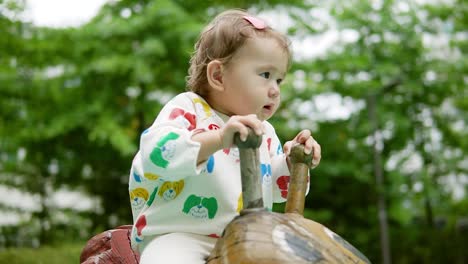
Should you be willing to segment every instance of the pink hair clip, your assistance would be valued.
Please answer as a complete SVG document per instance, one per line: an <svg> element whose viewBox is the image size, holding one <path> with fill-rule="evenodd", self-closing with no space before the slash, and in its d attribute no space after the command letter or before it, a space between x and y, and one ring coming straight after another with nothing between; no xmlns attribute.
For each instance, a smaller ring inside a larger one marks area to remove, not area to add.
<svg viewBox="0 0 468 264"><path fill-rule="evenodd" d="M243 18L249 22L251 24L257 29L265 29L267 27L266 23L262 20L258 18L251 16L244 16Z"/></svg>

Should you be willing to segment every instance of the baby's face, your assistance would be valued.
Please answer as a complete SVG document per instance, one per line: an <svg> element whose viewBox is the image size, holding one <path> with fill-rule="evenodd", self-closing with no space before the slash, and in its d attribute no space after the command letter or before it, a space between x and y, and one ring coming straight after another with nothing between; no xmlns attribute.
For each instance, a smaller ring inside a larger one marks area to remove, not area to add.
<svg viewBox="0 0 468 264"><path fill-rule="evenodd" d="M219 109L229 116L234 115L239 115L256 114L260 120L267 120L275 113L279 106L280 100L280 85L285 76L288 63L288 56L286 51L279 45L277 40L270 38L255 37L247 39L244 45L235 54L230 62L223 68L223 84L225 89L222 98L218 98L221 102L223 109Z"/></svg>

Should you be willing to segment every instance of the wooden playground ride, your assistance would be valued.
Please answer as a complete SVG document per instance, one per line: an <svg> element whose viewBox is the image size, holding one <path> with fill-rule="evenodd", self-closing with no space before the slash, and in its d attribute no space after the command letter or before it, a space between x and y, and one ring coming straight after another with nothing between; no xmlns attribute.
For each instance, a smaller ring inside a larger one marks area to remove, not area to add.
<svg viewBox="0 0 468 264"><path fill-rule="evenodd" d="M236 136L236 144L239 148L241 163L241 171L244 207L239 216L232 220L230 224L226 227L222 235L208 259L207 264L238 264L242 263L269 264L292 263L296 264L315 263L370 263L366 257L346 241L319 223L310 220L303 217L304 204L307 185L308 172L312 159L312 155L305 155L303 145L294 146L290 155L292 168L286 205L284 214L270 212L264 209L261 190L261 178L258 154L258 148L261 142L261 138L251 133L246 141L242 142Z"/></svg>
<svg viewBox="0 0 468 264"><path fill-rule="evenodd" d="M239 149L241 164L242 190L244 208L236 218L231 221L224 231L207 260L207 264L267 264L292 263L297 264L314 263L371 263L365 256L346 241L323 225L303 217L303 213L308 174L308 170L312 159L312 155L305 155L302 144L292 148L290 157L292 169L288 191L288 195L284 214L266 211L263 206L260 167L258 155L258 148L261 143L261 137L251 132L244 143L236 135L235 142ZM82 264L99 263L116 263L137 264L140 256L131 250L129 236L131 226L123 226L116 229L103 232L89 240L82 252L80 259Z"/></svg>

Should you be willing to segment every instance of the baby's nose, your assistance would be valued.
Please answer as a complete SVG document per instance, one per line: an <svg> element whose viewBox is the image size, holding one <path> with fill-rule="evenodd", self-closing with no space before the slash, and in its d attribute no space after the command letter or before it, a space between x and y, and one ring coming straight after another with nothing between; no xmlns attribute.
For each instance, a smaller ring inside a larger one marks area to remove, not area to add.
<svg viewBox="0 0 468 264"><path fill-rule="evenodd" d="M271 86L269 90L269 96L274 98L279 96L280 92L279 86L275 81Z"/></svg>

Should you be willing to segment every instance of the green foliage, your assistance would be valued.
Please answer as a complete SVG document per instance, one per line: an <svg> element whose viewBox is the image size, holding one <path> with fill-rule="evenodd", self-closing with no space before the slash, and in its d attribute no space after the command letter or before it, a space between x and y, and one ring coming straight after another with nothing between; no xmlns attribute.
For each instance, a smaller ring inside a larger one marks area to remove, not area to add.
<svg viewBox="0 0 468 264"><path fill-rule="evenodd" d="M449 5L420 6L412 1L405 3L395 1L373 2L369 1L327 2L332 21L341 37L325 54L315 58L298 61L293 65L292 72L304 74L305 89L290 83L283 91L283 108L280 115L274 120L276 124L292 124L295 131L310 123L314 129L314 136L322 147L322 161L320 166L312 172L311 191L306 202L312 210L312 219L318 219L319 215L313 215L313 211L332 210L332 217L322 222L357 245L374 263L380 260L380 248L369 247L370 242L379 240L376 202L379 192L375 184L373 148L375 144L373 140L374 128L371 121L369 103L372 98L376 99L377 130L383 163L384 185L380 191L387 201L392 249L395 263L406 263L424 259L429 260L437 255L445 257L438 258L456 262L467 257L456 250L450 251L448 245L439 248L439 243L419 245L423 250L412 256L406 249L401 257L402 248L416 248L412 243L449 236L461 236L460 230L456 231L447 224L434 231L438 219L463 221L467 214L449 206L458 201L453 199L453 189L445 187L443 183L455 176L466 179L466 138L466 107L462 106L466 100L466 57L460 55L466 42L466 37L458 43L449 40L459 39L456 35L461 33L465 21L460 20L460 13L467 5ZM323 120L316 108L324 94L337 94L344 100L354 100L355 104L363 103L364 107L356 109L350 117L344 120ZM296 27L291 32L307 32L312 36L329 29L308 16L295 15ZM443 53L425 40L428 36L446 38L451 44ZM404 167L414 163L415 156L421 159L420 167L408 172ZM398 240L405 232L412 240L403 246ZM286 132L289 128L280 128L280 133L288 138L295 132ZM420 224L414 223L416 218L427 226L424 230L419 230ZM305 114L301 114L299 106L312 108ZM465 129L453 127L456 122ZM452 25L450 31L446 31L446 25ZM388 166L399 159L395 166Z"/></svg>
<svg viewBox="0 0 468 264"><path fill-rule="evenodd" d="M38 249L31 249L23 248L19 249L11 248L1 251L0 252L0 263L23 264L33 264L31 263L40 264L44 263L51 264L73 264L78 262L82 248L82 244L65 244L57 247L45 246Z"/></svg>

